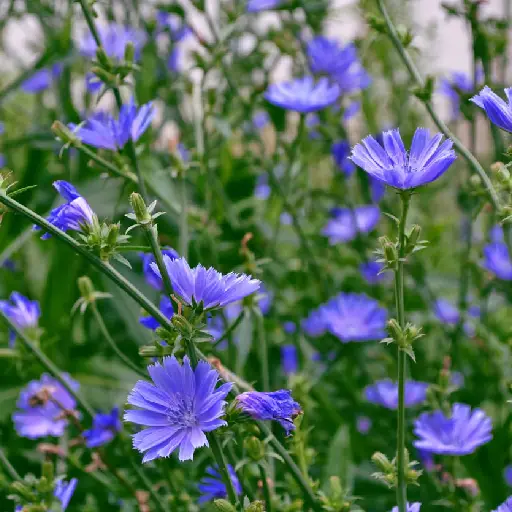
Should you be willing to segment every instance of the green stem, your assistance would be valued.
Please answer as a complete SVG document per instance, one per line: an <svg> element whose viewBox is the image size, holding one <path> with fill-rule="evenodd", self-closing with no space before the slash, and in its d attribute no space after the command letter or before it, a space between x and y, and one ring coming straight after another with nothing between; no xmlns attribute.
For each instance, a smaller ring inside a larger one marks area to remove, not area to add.
<svg viewBox="0 0 512 512"><path fill-rule="evenodd" d="M10 462L4 452L2 448L0 446L0 462L4 467L7 472L14 481L21 481L22 479Z"/></svg>
<svg viewBox="0 0 512 512"><path fill-rule="evenodd" d="M405 477L405 463L406 459L405 452L405 390L406 368L406 355L405 351L398 347L398 402L397 449L397 504L400 512L407 512L407 485ZM404 295L404 270L405 248L405 229L408 210L411 196L409 191L401 192L402 207L402 211L399 224L399 250L397 267L395 273L395 289L396 307L399 325L403 330L405 326Z"/></svg>
<svg viewBox="0 0 512 512"><path fill-rule="evenodd" d="M180 255L186 259L188 258L189 233L188 230L188 216L187 195L187 191L186 182L184 174L184 169L181 168L179 177L180 193L180 220L179 239L179 243Z"/></svg>
<svg viewBox="0 0 512 512"><path fill-rule="evenodd" d="M103 336L114 351L120 360L129 368L143 378L147 378L147 374L142 370L127 357L120 349L110 334L96 305L94 301L90 303L91 309L101 331Z"/></svg>
<svg viewBox="0 0 512 512"><path fill-rule="evenodd" d="M42 366L44 366L55 379L59 381L68 392L75 398L77 402L92 419L95 415L94 410L81 395L70 386L69 382L64 378L61 371L41 350L34 342L27 337L25 333L21 330L1 311L0 314L6 320L10 327L15 333L17 337L34 355L38 359Z"/></svg>
<svg viewBox="0 0 512 512"><path fill-rule="evenodd" d="M93 161L101 166L115 175L128 180L138 185L139 181L136 175L132 173L127 173L123 171L99 155L86 146L80 144L74 146L76 149L84 154Z"/></svg>
<svg viewBox="0 0 512 512"><path fill-rule="evenodd" d="M229 326L218 340L216 340L213 346L215 348L222 342L228 338L229 338L231 334L235 331L242 321L245 315L245 310L242 310L238 316L233 323Z"/></svg>
<svg viewBox="0 0 512 512"><path fill-rule="evenodd" d="M157 231L156 226L148 224L142 226L145 232L153 254L155 258L156 263L161 275L165 291L169 298L173 295L173 289L168 272L163 259L163 256L157 236Z"/></svg>
<svg viewBox="0 0 512 512"><path fill-rule="evenodd" d="M430 116L440 131L447 137L451 139L456 150L460 153L470 166L479 176L488 192L489 198L495 209L499 212L501 209L501 204L498 195L484 169L475 157L451 131L448 127L437 114L434 109L432 102L426 99L422 100ZM392 42L399 54L409 73L419 87L424 87L425 83L418 69L402 44L398 35L396 28L391 20L384 4L383 0L377 0L378 6L383 16Z"/></svg>
<svg viewBox="0 0 512 512"><path fill-rule="evenodd" d="M266 512L272 512L272 503L270 487L268 482L266 473L265 469L262 464L261 466L260 464L260 475L262 482L263 490L265 501L266 508L265 509Z"/></svg>
<svg viewBox="0 0 512 512"><path fill-rule="evenodd" d="M260 351L261 365L261 379L262 387L263 391L269 391L270 389L269 367L268 360L268 349L264 326L264 321L261 312L257 310L253 310L253 313L256 318L257 340L259 347Z"/></svg>

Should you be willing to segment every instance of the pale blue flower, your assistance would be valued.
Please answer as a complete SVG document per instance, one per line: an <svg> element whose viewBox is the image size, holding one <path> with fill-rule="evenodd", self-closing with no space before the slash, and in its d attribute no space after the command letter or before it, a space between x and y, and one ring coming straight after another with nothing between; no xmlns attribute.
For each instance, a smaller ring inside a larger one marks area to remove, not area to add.
<svg viewBox="0 0 512 512"><path fill-rule="evenodd" d="M322 234L329 238L329 245L348 242L354 239L360 233L367 233L375 228L380 218L380 210L378 206L372 205L358 206L353 209L347 208L333 208L331 211L331 218L327 223L322 230Z"/></svg>
<svg viewBox="0 0 512 512"><path fill-rule="evenodd" d="M493 123L505 131L512 132L512 88L506 88L505 93L507 97L507 102L506 102L496 94L487 86L485 86L478 95L475 96L470 100L485 111L491 122Z"/></svg>
<svg viewBox="0 0 512 512"><path fill-rule="evenodd" d="M198 487L201 495L198 501L199 504L219 499L224 499L228 497L226 486L217 466L208 466L206 470L207 475L200 480ZM230 479L236 494L239 495L242 493L242 488L233 466L227 464Z"/></svg>

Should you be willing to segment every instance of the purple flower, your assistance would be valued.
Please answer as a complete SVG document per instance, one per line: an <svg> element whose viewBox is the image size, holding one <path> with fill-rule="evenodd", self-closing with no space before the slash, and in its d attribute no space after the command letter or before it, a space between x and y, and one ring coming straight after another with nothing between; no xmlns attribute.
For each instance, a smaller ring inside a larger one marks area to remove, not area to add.
<svg viewBox="0 0 512 512"><path fill-rule="evenodd" d="M283 323L283 330L288 334L293 334L296 332L297 328L295 322L291 321L287 321Z"/></svg>
<svg viewBox="0 0 512 512"><path fill-rule="evenodd" d="M301 328L308 336L313 337L318 337L322 335L326 332L326 324L324 318L324 312L327 306L323 305L317 309L310 312L307 318L301 321Z"/></svg>
<svg viewBox="0 0 512 512"><path fill-rule="evenodd" d="M94 448L109 443L122 428L122 424L119 418L119 411L118 407L114 407L110 413L97 413L94 418L92 428L84 431L83 436L86 442L86 446L89 448Z"/></svg>
<svg viewBox="0 0 512 512"><path fill-rule="evenodd" d="M382 199L385 193L386 188L385 187L385 183L380 180L373 177L374 176L369 176L370 191L372 202L377 203Z"/></svg>
<svg viewBox="0 0 512 512"><path fill-rule="evenodd" d="M162 296L160 301L159 308L162 313L166 318L171 319L174 313L173 305L171 300L166 296ZM160 323L152 316L143 316L139 318L139 323L145 327L153 331L160 327Z"/></svg>
<svg viewBox="0 0 512 512"><path fill-rule="evenodd" d="M130 102L121 106L118 119L113 118L109 113L103 112L99 112L94 114L87 119L84 124L80 125L69 123L69 128L74 131L81 141L86 144L98 148L113 150L114 151L123 148L129 140L136 142L149 127L153 118L155 112L151 102L138 107L136 106L133 97Z"/></svg>
<svg viewBox="0 0 512 512"><path fill-rule="evenodd" d="M262 314L266 315L269 313L272 306L274 295L272 291L268 290L264 284L260 284L259 292L258 297L258 305Z"/></svg>
<svg viewBox="0 0 512 512"><path fill-rule="evenodd" d="M359 433L365 435L369 432L372 426L372 421L369 417L365 416L358 416L356 420L356 428Z"/></svg>
<svg viewBox="0 0 512 512"><path fill-rule="evenodd" d="M78 481L75 477L68 482L63 481L65 480L57 480L54 490L54 496L59 500L61 504L61 508L63 512L65 511L73 495L77 485Z"/></svg>
<svg viewBox="0 0 512 512"><path fill-rule="evenodd" d="M52 85L53 81L59 77L63 69L63 64L57 63L51 67L38 70L28 78L21 84L21 89L27 93L38 93L48 89Z"/></svg>
<svg viewBox="0 0 512 512"><path fill-rule="evenodd" d="M38 301L32 301L17 292L12 292L9 300L0 300L0 311L11 320L14 325L21 330L26 329L32 329L37 328L39 319L41 314Z"/></svg>
<svg viewBox="0 0 512 512"><path fill-rule="evenodd" d="M350 293L340 293L326 303L323 307L321 318L327 330L337 337L344 343L353 341L360 342L380 339L386 337L386 331L387 311L379 306L378 302L364 294Z"/></svg>
<svg viewBox="0 0 512 512"><path fill-rule="evenodd" d="M434 313L440 322L450 325L454 325L458 323L460 318L460 314L458 308L445 299L438 299L434 305Z"/></svg>
<svg viewBox="0 0 512 512"><path fill-rule="evenodd" d="M191 368L189 358L185 357L181 366L173 355L172 357L163 357L163 362L148 366L148 371L154 384L139 380L128 397L128 403L141 408L140 410L129 410L125 412L124 420L148 427L133 436L133 446L144 454L143 462L147 462L159 457L167 457L179 446L179 457L180 461L193 459L195 449L209 444L205 433L226 425L226 421L219 419L224 415L225 399L233 384L227 382L215 390L219 375L206 362L200 361L195 369Z"/></svg>
<svg viewBox="0 0 512 512"><path fill-rule="evenodd" d="M290 390L280 390L273 392L263 392L251 391L240 394L236 398L240 408L254 419L259 420L273 420L278 421L285 430L288 436L295 427L293 420L296 416L302 412L300 405L292 398Z"/></svg>
<svg viewBox="0 0 512 512"><path fill-rule="evenodd" d="M285 375L288 375L296 373L298 368L298 363L297 350L295 346L291 344L286 344L281 347L281 364Z"/></svg>
<svg viewBox="0 0 512 512"><path fill-rule="evenodd" d="M487 86L485 86L478 95L475 96L470 100L485 111L491 122L493 123L505 131L512 132L512 107L511 103L512 97L512 88L507 88L504 90L507 97L507 102L506 102L496 94Z"/></svg>
<svg viewBox="0 0 512 512"><path fill-rule="evenodd" d="M62 436L69 421L63 415L63 409L70 411L74 410L76 406L76 401L60 382L44 373L39 380L31 381L21 392L17 404L18 411L13 414L13 419L18 435L31 439L35 439L47 436ZM64 373L64 377L73 390L78 390L79 384L68 375Z"/></svg>
<svg viewBox="0 0 512 512"><path fill-rule="evenodd" d="M510 496L507 500L496 509L492 512L512 512L512 496Z"/></svg>
<svg viewBox="0 0 512 512"><path fill-rule="evenodd" d="M346 108L343 113L343 121L347 121L353 117L360 111L361 107L361 102L359 101L352 101Z"/></svg>
<svg viewBox="0 0 512 512"><path fill-rule="evenodd" d="M98 92L101 88L103 84L103 82L93 73L87 73L85 77L85 82L86 90L90 93L94 93Z"/></svg>
<svg viewBox="0 0 512 512"><path fill-rule="evenodd" d="M258 176L254 192L255 197L262 200L267 200L271 193L271 188L268 183L268 174L262 174Z"/></svg>
<svg viewBox="0 0 512 512"><path fill-rule="evenodd" d="M140 59L141 51L146 41L147 37L144 31L136 29L132 27L128 27L113 23L99 26L97 28L102 46L108 56L118 61L124 61L126 47L129 42L133 44L135 51L134 55L136 60ZM91 58L95 57L97 49L97 43L90 32L79 42L79 50L82 55Z"/></svg>
<svg viewBox="0 0 512 512"><path fill-rule="evenodd" d="M350 153L350 144L346 141L341 141L334 143L331 147L331 153L336 164L341 171L348 177L349 177L355 172L356 168L355 164L349 159Z"/></svg>
<svg viewBox="0 0 512 512"><path fill-rule="evenodd" d="M155 17L157 25L160 30L168 30L171 36L172 42L177 42L183 40L187 36L193 33L191 28L184 24L183 19L179 16L175 14L169 12L163 11L158 11Z"/></svg>
<svg viewBox="0 0 512 512"><path fill-rule="evenodd" d="M258 111L253 115L252 122L254 126L257 130L261 130L263 128L270 122L270 118L268 113L265 111Z"/></svg>
<svg viewBox="0 0 512 512"><path fill-rule="evenodd" d="M322 235L329 237L329 244L332 245L351 241L360 233L367 233L374 229L378 222L380 217L380 210L378 206L372 205L354 207L353 211L349 208L333 208L331 211L331 218L327 223L322 230Z"/></svg>
<svg viewBox="0 0 512 512"><path fill-rule="evenodd" d="M448 139L441 144L443 135L439 133L431 137L428 129L417 128L413 138L410 151L406 151L398 129L383 132L383 147L371 136L367 137L353 148L351 158L353 162L365 170L368 174L392 187L403 190L415 188L429 183L440 177L457 158L452 148L453 142Z"/></svg>
<svg viewBox="0 0 512 512"><path fill-rule="evenodd" d="M288 212L282 212L280 216L280 221L281 225L290 225L293 223L293 219L292 215Z"/></svg>
<svg viewBox="0 0 512 512"><path fill-rule="evenodd" d="M503 473L504 479L507 485L512 487L512 465L509 465L505 467Z"/></svg>
<svg viewBox="0 0 512 512"><path fill-rule="evenodd" d="M67 202L51 210L47 219L49 223L64 231L72 230L81 232L83 227L91 226L94 223L95 215L88 203L77 191L72 184L62 180L58 180L53 183L54 187ZM40 238L45 239L50 238L50 234L46 233ZM34 226L34 230L41 230L40 226Z"/></svg>
<svg viewBox="0 0 512 512"><path fill-rule="evenodd" d="M405 512L420 512L421 507L421 503L417 502L413 503L407 503L407 511ZM394 506L391 512L399 512L399 510L398 506Z"/></svg>
<svg viewBox="0 0 512 512"><path fill-rule="evenodd" d="M483 266L498 278L507 281L512 280L512 263L508 249L505 243L501 242L493 242L493 243L486 245L483 250L484 254Z"/></svg>
<svg viewBox="0 0 512 512"><path fill-rule="evenodd" d="M223 499L228 496L226 486L219 471L218 466L209 466L206 470L207 476L203 477L199 482L198 489L201 495L198 501L199 504L219 499ZM234 468L228 463L227 467L232 484L237 495L241 495L242 489Z"/></svg>
<svg viewBox="0 0 512 512"><path fill-rule="evenodd" d="M492 423L490 418L480 409L471 410L470 406L456 402L453 406L451 416L447 418L441 410L423 413L415 422L414 434L420 439L414 441L414 447L431 453L449 455L464 455L473 453L479 447L492 439Z"/></svg>
<svg viewBox="0 0 512 512"><path fill-rule="evenodd" d="M369 75L367 74L358 58L355 46L351 43L343 47L339 45L337 41L321 36L317 36L308 43L307 52L310 65L312 72L318 74L328 74L338 85L341 92L346 93L365 88L369 86L371 82Z"/></svg>
<svg viewBox="0 0 512 512"><path fill-rule="evenodd" d="M247 12L257 12L265 10L269 10L273 9L277 7L281 4L282 0L248 0L247 5L247 9L246 7Z"/></svg>
<svg viewBox="0 0 512 512"><path fill-rule="evenodd" d="M440 83L439 91L449 99L452 109L452 121L457 120L460 115L460 108L461 98L460 93L470 93L474 88L476 84L473 84L472 78L463 72L453 72L450 79L443 78ZM477 81L480 81L483 77L483 70L479 69L477 73Z"/></svg>
<svg viewBox="0 0 512 512"><path fill-rule="evenodd" d="M360 264L359 269L363 278L370 284L376 284L385 280L387 280L390 276L386 273L381 271L384 269L384 264L380 262L374 261L368 261Z"/></svg>
<svg viewBox="0 0 512 512"><path fill-rule="evenodd" d="M144 275L146 281L149 285L157 290L163 291L163 283L160 275L155 272L151 266L155 261L154 255L151 253L139 253L142 260L142 267ZM162 254L169 257L171 260L179 258L179 254L172 247L167 247L162 250Z"/></svg>
<svg viewBox="0 0 512 512"><path fill-rule="evenodd" d="M398 384L388 379L376 382L375 384L366 387L364 391L365 398L370 402L395 411L398 407ZM408 380L405 386L405 407L411 407L423 403L426 399L427 390L430 385L427 383Z"/></svg>
<svg viewBox="0 0 512 512"><path fill-rule="evenodd" d="M189 305L202 303L205 309L217 307L222 307L239 300L257 291L260 286L260 281L244 274L231 273L224 275L212 268L207 269L201 265L191 269L185 258L171 260L168 256L164 255L164 262L175 292ZM150 266L159 276L160 274L155 262Z"/></svg>
<svg viewBox="0 0 512 512"><path fill-rule="evenodd" d="M327 78L321 78L316 84L311 76L307 76L291 81L270 85L265 94L265 99L271 103L282 108L303 113L308 113L320 110L334 103L338 99L340 92L339 86L335 84L330 84Z"/></svg>

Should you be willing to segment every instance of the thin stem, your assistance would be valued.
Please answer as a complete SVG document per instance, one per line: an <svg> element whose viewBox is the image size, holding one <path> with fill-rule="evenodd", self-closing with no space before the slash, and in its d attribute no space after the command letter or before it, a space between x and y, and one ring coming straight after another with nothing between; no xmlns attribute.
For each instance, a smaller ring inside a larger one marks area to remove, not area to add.
<svg viewBox="0 0 512 512"><path fill-rule="evenodd" d="M272 512L272 505L271 492L266 473L265 469L262 464L261 466L260 464L260 476L262 481L263 493L264 494L266 509L265 507L266 512Z"/></svg>
<svg viewBox="0 0 512 512"><path fill-rule="evenodd" d="M405 476L405 405L406 352L398 346L398 402L397 449L397 504L400 512L407 512L407 486ZM411 194L407 191L400 194L402 202L402 211L399 224L399 250L397 267L395 271L395 289L396 307L399 325L403 330L405 326L404 295L404 270L405 248L405 229Z"/></svg>
<svg viewBox="0 0 512 512"><path fill-rule="evenodd" d="M179 247L181 256L187 259L188 257L189 234L188 229L188 213L187 190L186 182L184 173L184 169L181 169L179 173L180 197L180 211L179 234Z"/></svg>
<svg viewBox="0 0 512 512"><path fill-rule="evenodd" d="M491 181L482 166L474 156L452 132L437 114L430 100L421 100L424 104L430 116L438 128L447 138L451 139L456 150L460 153L470 166L479 176L487 190L490 199L495 209L499 212L501 209L501 204L497 193ZM418 86L424 87L425 83L418 69L402 44L395 27L389 16L383 0L377 0L378 6L383 16L392 42L398 52L408 71Z"/></svg>
<svg viewBox="0 0 512 512"><path fill-rule="evenodd" d="M22 479L10 462L4 452L2 448L0 446L0 462L11 477L14 481L21 481Z"/></svg>
<svg viewBox="0 0 512 512"><path fill-rule="evenodd" d="M92 418L95 416L94 410L82 396L76 391L73 388L65 378L60 370L41 350L36 344L27 337L25 333L21 330L2 312L0 313L7 322L10 328L15 332L17 337L34 355L38 359L42 366L44 366L54 378L60 382L63 386L76 400L88 415Z"/></svg>
<svg viewBox="0 0 512 512"><path fill-rule="evenodd" d="M256 318L257 340L258 345L260 350L261 366L261 379L262 387L263 391L269 391L270 389L269 367L268 358L268 349L267 342L265 334L264 323L263 317L260 311L254 311L253 313Z"/></svg>
<svg viewBox="0 0 512 512"><path fill-rule="evenodd" d="M245 314L245 310L242 310L238 316L233 323L229 326L218 340L216 340L213 346L215 348L223 341L227 339L236 329L239 325L243 319Z"/></svg>
<svg viewBox="0 0 512 512"><path fill-rule="evenodd" d="M91 309L101 331L103 336L114 351L120 360L129 368L140 376L146 378L148 374L142 370L127 357L119 348L114 340L111 336L107 328L99 311L95 302L94 301L90 303Z"/></svg>
<svg viewBox="0 0 512 512"><path fill-rule="evenodd" d="M168 272L163 259L163 256L157 236L157 231L156 227L149 224L142 226L145 232L148 240L158 268L160 272L163 281L164 289L168 296L171 297L173 293L173 289Z"/></svg>
<svg viewBox="0 0 512 512"><path fill-rule="evenodd" d="M93 161L112 173L124 179L127 179L133 183L138 185L139 181L136 175L131 172L127 173L123 171L99 155L86 146L79 144L80 145L73 146Z"/></svg>

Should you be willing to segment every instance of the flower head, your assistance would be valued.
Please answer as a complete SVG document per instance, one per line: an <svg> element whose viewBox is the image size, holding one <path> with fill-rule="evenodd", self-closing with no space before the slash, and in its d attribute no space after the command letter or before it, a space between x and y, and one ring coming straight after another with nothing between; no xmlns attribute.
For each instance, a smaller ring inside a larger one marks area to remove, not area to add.
<svg viewBox="0 0 512 512"><path fill-rule="evenodd" d="M49 223L64 231L72 230L75 231L82 231L82 226L89 226L93 224L95 215L89 204L77 191L71 183L61 180L53 182L54 187L67 202L51 210L47 219ZM50 238L50 234L46 233L40 238L45 239ZM40 226L34 226L34 230L41 230Z"/></svg>
<svg viewBox="0 0 512 512"><path fill-rule="evenodd" d="M149 127L153 118L155 112L151 102L138 107L136 106L133 97L130 102L121 106L118 119L113 118L109 113L103 112L98 112L89 117L84 124L78 126L69 122L69 128L73 130L82 142L97 148L112 150L122 149L130 139L135 143Z"/></svg>
<svg viewBox="0 0 512 512"><path fill-rule="evenodd" d="M417 502L413 503L410 503L412 504L407 503L407 511L405 512L420 512L421 507L421 503ZM394 506L396 507L393 507L392 512L399 512L399 510L398 506Z"/></svg>
<svg viewBox="0 0 512 512"><path fill-rule="evenodd" d="M12 292L9 300L0 300L0 311L11 320L16 327L20 329L27 329L36 328L41 314L39 303L38 301L32 301L17 292Z"/></svg>
<svg viewBox="0 0 512 512"><path fill-rule="evenodd" d="M454 325L458 323L460 318L460 314L458 308L451 303L447 300L443 299L438 299L434 304L434 314L442 323L450 325Z"/></svg>
<svg viewBox="0 0 512 512"><path fill-rule="evenodd" d="M114 23L103 25L97 27L99 37L103 48L108 56L118 61L124 60L126 47L129 43L133 44L135 51L134 55L137 61L140 57L141 51L146 41L147 37L144 31ZM97 49L97 45L95 40L90 32L79 42L79 50L82 55L91 58L95 57Z"/></svg>
<svg viewBox="0 0 512 512"><path fill-rule="evenodd" d="M40 69L33 74L21 84L21 89L27 93L39 93L49 88L52 84L61 74L63 69L63 64L57 63L52 66L52 67Z"/></svg>
<svg viewBox="0 0 512 512"><path fill-rule="evenodd" d="M119 418L119 411L118 407L114 407L110 413L97 413L93 420L93 424L92 428L83 432L83 436L86 442L86 447L93 448L109 443L122 428L122 424Z"/></svg>
<svg viewBox="0 0 512 512"><path fill-rule="evenodd" d="M423 413L415 422L414 432L419 439L414 442L414 447L431 453L449 455L464 455L473 453L479 447L492 439L492 423L490 418L480 409L471 410L470 406L456 402L453 406L451 416L447 418L441 410Z"/></svg>
<svg viewBox="0 0 512 512"><path fill-rule="evenodd" d="M292 398L290 390L280 390L273 392L259 392L255 391L245 392L237 396L236 399L241 410L257 420L273 420L278 421L285 430L288 436L295 427L293 420L296 416L302 412L300 405Z"/></svg>
<svg viewBox="0 0 512 512"><path fill-rule="evenodd" d="M383 147L371 136L367 137L353 148L351 158L353 162L365 170L368 174L392 187L403 190L415 188L429 183L440 177L457 158L452 148L453 142L448 139L441 144L443 135L439 133L431 137L428 129L418 128L415 132L409 153L406 151L398 129L383 132Z"/></svg>
<svg viewBox="0 0 512 512"><path fill-rule="evenodd" d="M219 471L218 466L209 466L206 470L207 476L203 477L199 482L198 489L201 495L197 503L203 503L215 500L216 499L222 499L228 496L226 486ZM231 481L237 495L241 495L242 489L234 468L228 463L227 467Z"/></svg>
<svg viewBox="0 0 512 512"><path fill-rule="evenodd" d="M335 40L327 38L323 36L317 36L308 43L307 52L310 65L312 72L318 74L327 74L339 85L340 91L346 93L365 88L370 85L371 80L358 58L356 48L352 43L342 46Z"/></svg>
<svg viewBox="0 0 512 512"><path fill-rule="evenodd" d="M60 501L62 510L64 512L68 506L76 488L78 481L75 477L68 482L61 480L57 481L54 491L54 496Z"/></svg>
<svg viewBox="0 0 512 512"><path fill-rule="evenodd" d="M291 344L286 344L281 347L281 362L284 373L288 375L296 373L298 368L298 363L297 350L295 346Z"/></svg>
<svg viewBox="0 0 512 512"><path fill-rule="evenodd" d="M485 111L491 122L493 123L505 131L512 132L512 88L507 88L504 90L507 97L507 102L506 102L496 94L487 86L485 86L478 95L475 96L470 100Z"/></svg>
<svg viewBox="0 0 512 512"><path fill-rule="evenodd" d="M142 267L145 279L148 284L152 287L159 291L163 291L163 282L159 275L153 269L151 265L155 262L154 254L150 253L139 253L142 260ZM162 254L172 260L179 258L179 255L173 248L167 247L162 250Z"/></svg>
<svg viewBox="0 0 512 512"><path fill-rule="evenodd" d="M147 367L154 384L139 380L128 397L128 403L141 409L125 411L124 420L148 427L133 436L133 446L144 454L143 462L147 462L159 457L168 457L176 448L180 447L179 460L192 460L195 449L209 444L205 434L227 424L221 418L224 413L225 399L233 384L227 382L216 389L219 376L206 362L200 361L194 370L192 369L188 357L184 358L182 366L174 356L163 358L162 364L158 363Z"/></svg>
<svg viewBox="0 0 512 512"><path fill-rule="evenodd" d="M31 381L21 392L17 404L18 410L12 415L16 430L20 436L35 439L47 436L62 436L69 421L63 415L63 409L70 411L74 410L76 406L75 400L65 387L58 381L44 373L39 381ZM73 390L77 390L80 385L65 373L64 377Z"/></svg>
<svg viewBox="0 0 512 512"><path fill-rule="evenodd" d="M358 233L367 233L374 229L378 222L380 217L380 211L379 206L371 205L355 207L353 210L349 208L333 208L331 212L331 218L327 223L322 230L322 234L328 237L330 245L334 245L338 243L348 242L356 238Z"/></svg>
<svg viewBox="0 0 512 512"><path fill-rule="evenodd" d="M282 0L248 0L247 5L247 12L256 12L273 9L277 7L281 4Z"/></svg>
<svg viewBox="0 0 512 512"><path fill-rule="evenodd" d="M356 428L359 433L365 435L369 432L372 426L372 421L369 417L365 416L358 416L356 422Z"/></svg>
<svg viewBox="0 0 512 512"><path fill-rule="evenodd" d="M350 144L346 141L342 140L333 144L331 147L331 153L334 160L338 168L348 177L349 177L355 172L356 168L355 164L349 159L350 153Z"/></svg>
<svg viewBox="0 0 512 512"><path fill-rule="evenodd" d="M328 79L324 77L315 83L311 76L307 76L302 78L276 84L270 85L265 94L265 99L276 106L289 110L305 113L314 112L322 109L332 104L338 99L340 92L339 85L329 83Z"/></svg>
<svg viewBox="0 0 512 512"><path fill-rule="evenodd" d="M365 396L368 401L386 408L394 410L398 409L398 384L388 379L376 382L375 384L366 387L364 391ZM426 399L427 395L428 383L407 380L405 386L405 407L411 407L423 403Z"/></svg>
<svg viewBox="0 0 512 512"><path fill-rule="evenodd" d="M309 336L314 337L318 337L322 335L326 332L326 324L324 320L324 315L325 305L310 312L307 318L303 319L301 322L301 327L304 332Z"/></svg>
<svg viewBox="0 0 512 512"><path fill-rule="evenodd" d="M253 115L252 122L253 126L258 130L262 129L270 122L270 118L269 114L265 111L258 111Z"/></svg>
<svg viewBox="0 0 512 512"><path fill-rule="evenodd" d="M160 301L159 308L162 313L166 318L171 319L174 314L174 310L172 302L167 296L162 296ZM154 331L161 325L154 317L150 316L143 316L139 318L139 323L145 327Z"/></svg>
<svg viewBox="0 0 512 512"><path fill-rule="evenodd" d="M512 512L512 496L510 496L507 500L496 509L492 512Z"/></svg>
<svg viewBox="0 0 512 512"><path fill-rule="evenodd" d="M512 261L506 244L502 242L494 242L485 246L483 250L484 256L483 266L498 278L507 281L512 280Z"/></svg>
<svg viewBox="0 0 512 512"><path fill-rule="evenodd" d="M362 276L369 284L376 284L383 281L387 280L389 278L389 274L382 272L384 268L384 264L380 262L376 261L368 261L360 264L359 269Z"/></svg>
<svg viewBox="0 0 512 512"><path fill-rule="evenodd" d="M163 256L164 262L175 292L189 305L203 303L204 308L222 307L239 300L257 291L260 286L260 281L243 274L231 273L224 275L212 268L207 269L201 265L191 269L184 257L172 260L167 256ZM160 276L158 268L154 262L151 267Z"/></svg>
<svg viewBox="0 0 512 512"><path fill-rule="evenodd" d="M326 329L345 343L350 341L359 342L382 339L386 334L386 329L387 313L385 309L380 307L378 302L364 294L350 293L340 293L325 304L322 308L321 319Z"/></svg>

